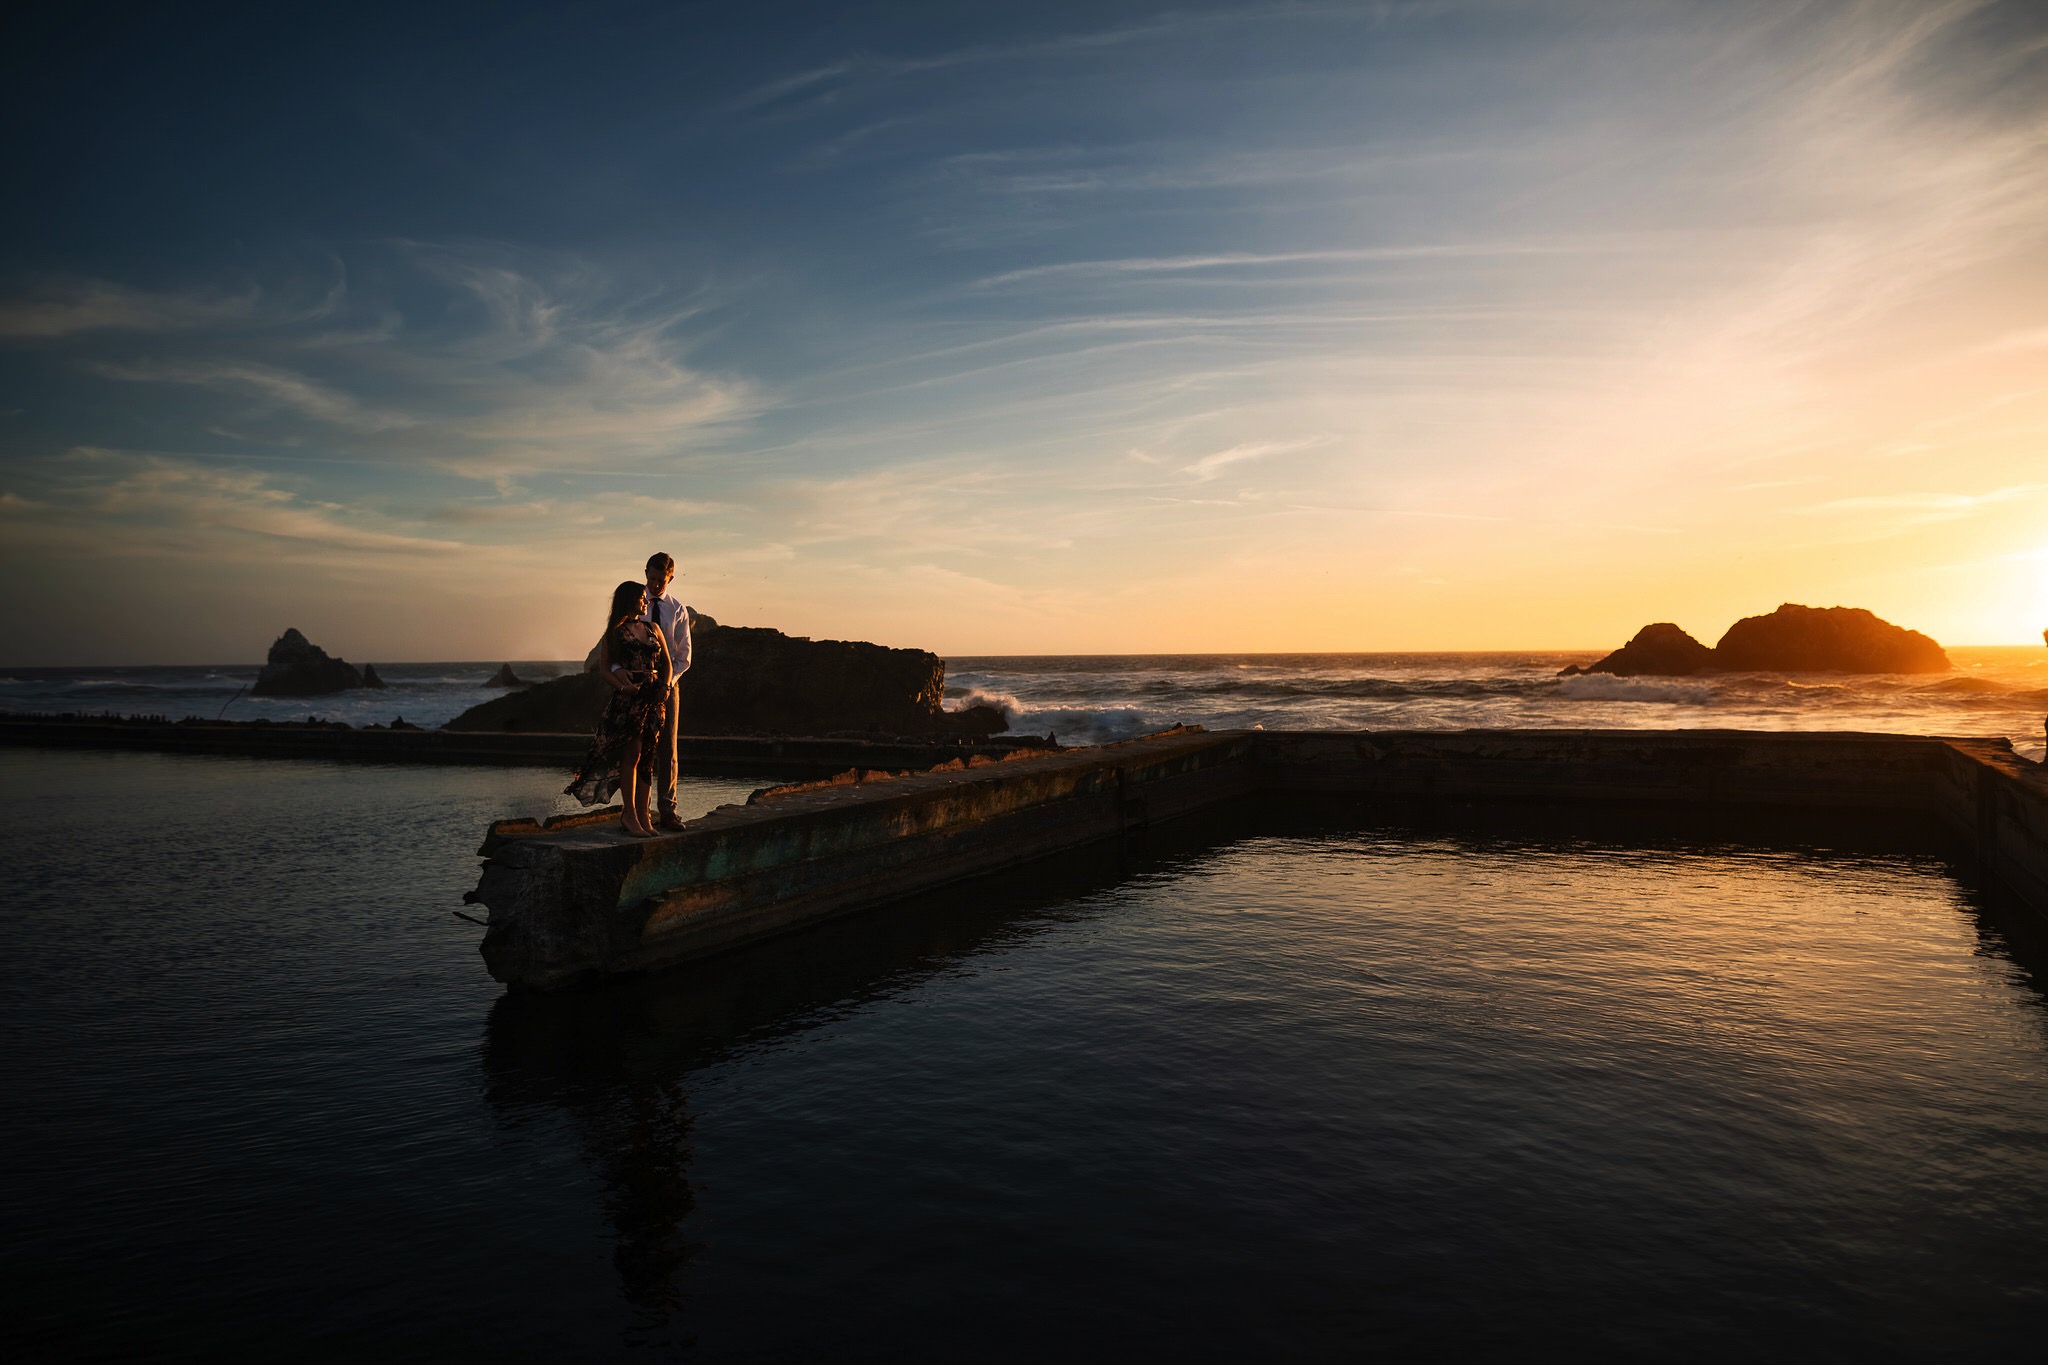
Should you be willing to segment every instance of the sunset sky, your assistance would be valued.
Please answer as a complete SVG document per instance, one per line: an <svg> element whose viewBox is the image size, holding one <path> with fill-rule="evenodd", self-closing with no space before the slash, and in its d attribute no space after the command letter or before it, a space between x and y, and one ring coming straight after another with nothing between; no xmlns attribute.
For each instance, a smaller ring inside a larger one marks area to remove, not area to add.
<svg viewBox="0 0 2048 1365"><path fill-rule="evenodd" d="M0 221L0 663L254 661L287 624L352 660L565 658L589 647L611 587L659 548L682 561L681 597L722 621L961 653L1612 648L1647 621L1674 620L1710 643L1736 618L1790 601L1861 606L1951 644L2038 643L2048 622L2048 6L2017 3L1554 3L688 5L592 3L45 10L8 43L9 211Z"/></svg>

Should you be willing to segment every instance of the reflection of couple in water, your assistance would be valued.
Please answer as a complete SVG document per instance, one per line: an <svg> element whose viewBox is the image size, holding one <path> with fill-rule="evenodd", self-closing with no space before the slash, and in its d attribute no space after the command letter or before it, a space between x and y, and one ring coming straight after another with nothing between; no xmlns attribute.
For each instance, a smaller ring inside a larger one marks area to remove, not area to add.
<svg viewBox="0 0 2048 1365"><path fill-rule="evenodd" d="M590 748L567 792L588 806L604 803L616 792L623 793L622 829L635 836L650 837L659 829L678 830L684 827L676 811L677 683L692 661L689 610L666 592L675 574L673 558L659 552L648 559L645 584L623 581L612 594L605 630L597 648L595 671L614 690L598 722ZM650 820L650 793L658 798L660 817Z"/></svg>

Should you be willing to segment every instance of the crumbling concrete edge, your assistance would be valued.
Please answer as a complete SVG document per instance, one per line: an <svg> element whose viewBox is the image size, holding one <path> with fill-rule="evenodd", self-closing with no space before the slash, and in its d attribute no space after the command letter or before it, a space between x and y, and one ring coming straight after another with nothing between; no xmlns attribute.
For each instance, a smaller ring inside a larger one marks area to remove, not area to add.
<svg viewBox="0 0 2048 1365"><path fill-rule="evenodd" d="M2048 914L2048 771L2015 755L2006 741L1823 732L1647 731L1401 732L1180 732L1102 749L1026 753L905 775L858 774L761 792L746 806L723 806L678 835L638 842L583 822L494 841L478 889L468 898L492 910L482 951L493 975L519 989L552 989L595 977L655 969L958 880L985 874L1258 792L1317 792L1410 800L1673 803L1904 811L1935 819L1974 845L1991 871Z"/></svg>

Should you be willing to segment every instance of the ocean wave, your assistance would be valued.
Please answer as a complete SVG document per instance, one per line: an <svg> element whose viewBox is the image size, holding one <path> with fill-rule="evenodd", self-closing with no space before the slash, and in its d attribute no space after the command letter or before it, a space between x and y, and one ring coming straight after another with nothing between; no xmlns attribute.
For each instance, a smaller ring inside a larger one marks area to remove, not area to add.
<svg viewBox="0 0 2048 1365"><path fill-rule="evenodd" d="M1285 679L1249 679L1209 675L1192 678L1145 676L1004 680L1014 687L1027 683L1034 698L1084 703L1129 705L1140 708L1163 704L1186 705L1191 703L1237 709L1315 701L1370 701L1523 699L1546 689L1548 678L1473 678L1297 677ZM947 699L958 700L1002 684L985 680L948 686Z"/></svg>
<svg viewBox="0 0 2048 1365"><path fill-rule="evenodd" d="M1380 677L1344 678L1319 678L1261 681L1230 680L1190 688L1160 687L1146 690L1159 694L1228 697L1250 703L1307 699L1394 701L1410 699L1471 699L1526 696L1537 686L1531 680L1504 678L1447 678L1403 680Z"/></svg>
<svg viewBox="0 0 2048 1365"><path fill-rule="evenodd" d="M1912 695L1921 699L1972 702L1986 702L2002 706L2036 707L2048 705L2048 688L2031 688L2006 684L1989 679L1970 677L1957 677L1914 689Z"/></svg>
<svg viewBox="0 0 2048 1365"><path fill-rule="evenodd" d="M958 711L977 705L991 706L1002 712L1009 723L1010 732L1020 734L1054 734L1068 745L1106 742L1135 736L1171 723L1157 721L1151 712L1129 707L1068 707L1029 705L1008 692L972 689L962 699Z"/></svg>
<svg viewBox="0 0 2048 1365"><path fill-rule="evenodd" d="M1989 679L1965 676L1946 679L1913 689L1918 695L2003 693L2010 689Z"/></svg>
<svg viewBox="0 0 2048 1365"><path fill-rule="evenodd" d="M1559 680L1555 690L1564 697L1578 701L1677 702L1699 704L1713 701L1716 696L1715 684L1687 679L1647 677L1622 677L1606 674L1585 674Z"/></svg>
<svg viewBox="0 0 2048 1365"><path fill-rule="evenodd" d="M960 704L944 708L953 711L963 711L975 706L991 706L1010 716L1024 706L1012 693L975 688L957 689L948 688L946 692L948 700L958 700Z"/></svg>
<svg viewBox="0 0 2048 1365"><path fill-rule="evenodd" d="M1920 699L1922 705L1964 710L1988 711L2031 710L2048 707L2048 689L2022 690L2001 690L1985 692L1958 692L1938 694Z"/></svg>
<svg viewBox="0 0 2048 1365"><path fill-rule="evenodd" d="M38 684L57 696L72 691L85 691L94 696L147 695L190 693L222 695L229 690L224 684L209 687L196 680L153 682L137 679L95 679L55 680L45 679Z"/></svg>

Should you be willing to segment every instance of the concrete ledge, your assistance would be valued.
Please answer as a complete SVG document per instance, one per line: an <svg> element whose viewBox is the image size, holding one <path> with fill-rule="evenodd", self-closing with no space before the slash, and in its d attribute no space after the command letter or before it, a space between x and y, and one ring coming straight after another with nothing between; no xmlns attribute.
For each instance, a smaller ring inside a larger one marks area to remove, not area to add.
<svg viewBox="0 0 2048 1365"><path fill-rule="evenodd" d="M1504 731L1264 732L1257 738L1262 785L1281 790L1408 798L1641 801L1881 808L1908 808L1922 802L1948 745L1967 741L1843 732L1508 730Z"/></svg>
<svg viewBox="0 0 2048 1365"><path fill-rule="evenodd" d="M1731 808L1893 812L1959 833L2022 898L2048 911L2048 773L2014 755L2006 741L1831 733L1563 731L1172 733L1104 748L967 760L925 772L764 791L746 806L724 806L677 835L641 841L596 824L552 830L495 826L481 880L469 899L491 909L482 951L492 975L518 988L548 989L697 958L809 923L1260 794L1330 793L1406 802L1618 803Z"/></svg>
<svg viewBox="0 0 2048 1365"><path fill-rule="evenodd" d="M764 793L750 805L720 807L679 834L643 841L597 826L498 841L470 900L491 909L482 953L494 977L517 986L549 990L595 976L642 971L701 956L836 914L1025 862L1158 820L1173 819L1251 790L1250 737L1187 732L1121 746L950 763L928 772Z"/></svg>
<svg viewBox="0 0 2048 1365"><path fill-rule="evenodd" d="M1930 799L1939 817L1950 829L1972 841L1986 869L2033 908L2048 914L2048 768L2017 757L2003 742L1947 740Z"/></svg>

